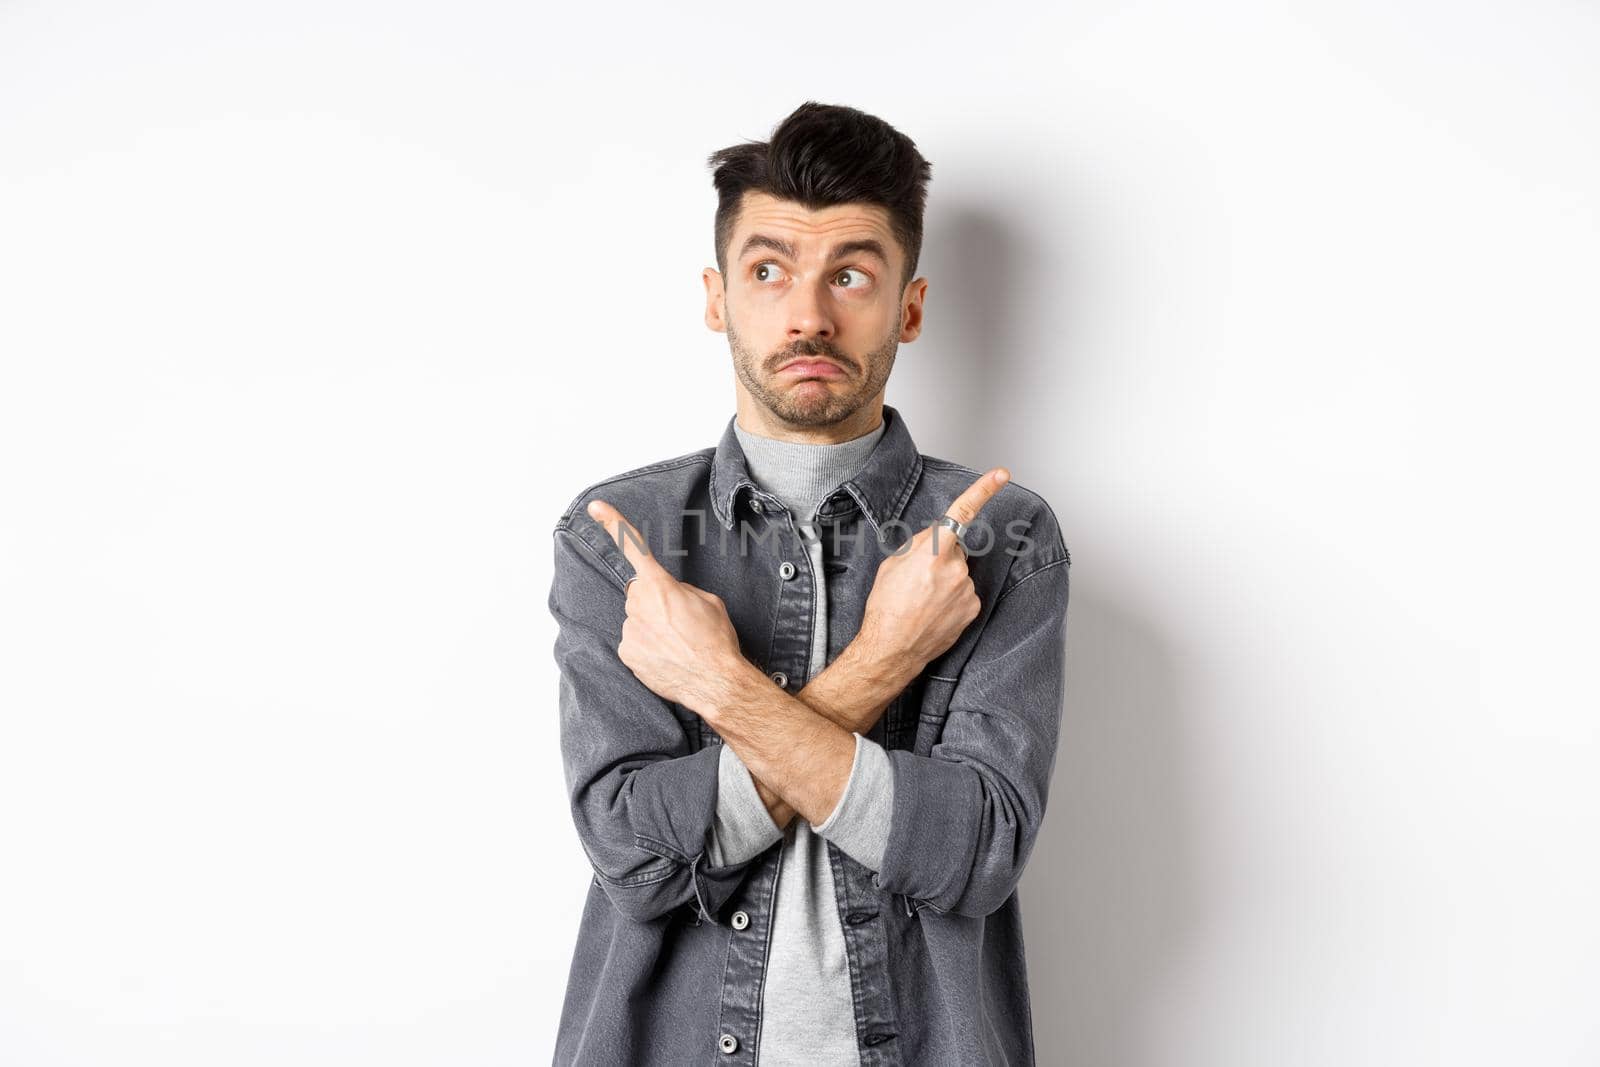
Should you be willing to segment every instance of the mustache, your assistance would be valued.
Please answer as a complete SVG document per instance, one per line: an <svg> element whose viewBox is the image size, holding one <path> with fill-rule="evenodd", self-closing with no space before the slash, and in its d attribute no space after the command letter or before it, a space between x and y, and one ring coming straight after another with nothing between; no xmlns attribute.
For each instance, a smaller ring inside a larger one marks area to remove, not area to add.
<svg viewBox="0 0 1600 1067"><path fill-rule="evenodd" d="M830 346L819 345L807 343L790 349L773 357L771 368L775 370L796 359L815 358L826 358L846 368L854 368L853 361Z"/></svg>

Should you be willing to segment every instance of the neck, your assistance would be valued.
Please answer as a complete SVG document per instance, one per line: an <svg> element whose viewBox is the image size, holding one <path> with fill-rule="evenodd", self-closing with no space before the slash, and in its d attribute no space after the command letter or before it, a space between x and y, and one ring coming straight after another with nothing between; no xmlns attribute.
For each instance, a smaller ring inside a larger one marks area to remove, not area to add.
<svg viewBox="0 0 1600 1067"><path fill-rule="evenodd" d="M756 401L742 387L738 389L735 422L743 430L777 441L805 444L840 444L857 439L882 425L883 396L881 390L873 401L839 422L823 426L797 426L784 420Z"/></svg>

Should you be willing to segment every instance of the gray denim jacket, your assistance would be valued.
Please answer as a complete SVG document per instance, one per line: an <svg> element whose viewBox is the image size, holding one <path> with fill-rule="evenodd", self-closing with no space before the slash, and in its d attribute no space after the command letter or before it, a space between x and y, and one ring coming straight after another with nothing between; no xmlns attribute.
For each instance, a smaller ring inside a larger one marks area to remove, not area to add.
<svg viewBox="0 0 1600 1067"><path fill-rule="evenodd" d="M723 597L745 656L791 693L800 691L810 657L814 582L827 582L829 663L855 637L879 563L945 509L982 472L919 453L898 410L884 405L885 432L861 470L818 507L825 573L814 574L801 529L783 506L751 481L730 418L718 445L628 471L583 489L556 522L550 608L558 623L560 737L571 815L594 872L575 944L553 1060L560 1065L755 1064L764 966L781 843L744 863L719 868L708 863L722 740L696 713L650 692L617 657L630 562L584 507L598 497L618 507L674 576ZM1033 1064L1035 1057L1017 886L1041 825L1056 752L1062 700L1070 557L1055 516L1043 497L1011 480L990 500L965 538L982 611L950 649L930 663L866 735L887 748L896 781L888 846L876 873L827 842L849 961L861 1065Z"/></svg>

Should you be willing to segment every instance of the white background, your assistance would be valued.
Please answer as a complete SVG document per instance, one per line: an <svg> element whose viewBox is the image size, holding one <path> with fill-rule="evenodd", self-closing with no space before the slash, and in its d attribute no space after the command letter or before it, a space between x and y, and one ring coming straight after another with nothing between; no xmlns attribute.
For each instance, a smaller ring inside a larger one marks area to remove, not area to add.
<svg viewBox="0 0 1600 1067"><path fill-rule="evenodd" d="M588 872L564 803L548 593L551 525L584 485L626 468L714 444L734 405L727 339L704 328L699 270L712 263L710 151L769 131L805 98L862 107L910 134L933 164L925 248L926 334L903 349L888 391L923 451L981 468L1001 463L1054 504L1074 558L1063 740L1045 829L1022 887L1040 1061L1085 1067L1600 1063L1600 891L1594 474L1600 17L1592 5L1409 3L688 7L314 2L94 4L9 1L0 7L0 1055L6 1065L504 1065L548 1062Z"/></svg>

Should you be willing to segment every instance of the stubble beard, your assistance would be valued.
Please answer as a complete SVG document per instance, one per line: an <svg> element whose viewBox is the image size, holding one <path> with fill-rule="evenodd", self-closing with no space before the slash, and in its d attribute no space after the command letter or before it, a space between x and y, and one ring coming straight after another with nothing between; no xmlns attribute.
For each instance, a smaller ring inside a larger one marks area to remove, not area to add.
<svg viewBox="0 0 1600 1067"><path fill-rule="evenodd" d="M884 388L894 364L903 316L902 312L880 346L865 357L866 377L858 377L862 361L844 355L826 341L805 340L785 347L780 355L764 359L743 343L729 317L726 330L737 374L750 394L784 424L802 429L833 426L851 417ZM796 382L784 388L775 387L778 366L800 356L826 357L844 366L846 378L828 380L854 386L842 391L835 385L813 380Z"/></svg>

